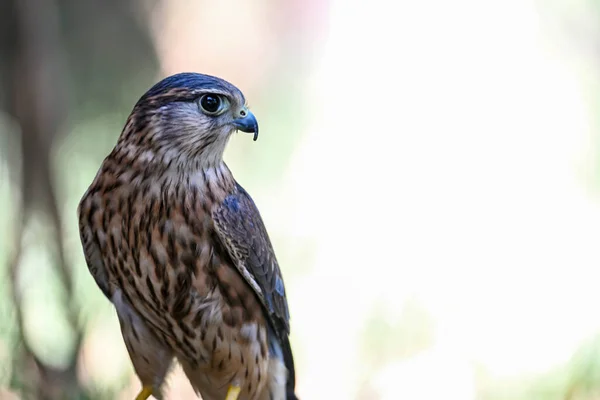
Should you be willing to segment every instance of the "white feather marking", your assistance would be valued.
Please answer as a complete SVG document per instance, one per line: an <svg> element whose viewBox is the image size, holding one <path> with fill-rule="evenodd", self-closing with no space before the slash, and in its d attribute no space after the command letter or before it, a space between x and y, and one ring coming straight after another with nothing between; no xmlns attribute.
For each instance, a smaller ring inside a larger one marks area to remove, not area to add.
<svg viewBox="0 0 600 400"><path fill-rule="evenodd" d="M139 257L139 266L141 271L150 271L154 269L154 263L153 261L146 251L141 251Z"/></svg>
<svg viewBox="0 0 600 400"><path fill-rule="evenodd" d="M243 325L240 329L240 335L246 339L246 340L250 340L255 338L258 327L256 323L252 322L254 323L247 323Z"/></svg>
<svg viewBox="0 0 600 400"><path fill-rule="evenodd" d="M96 234L99 244L100 247L102 248L106 243L106 234L101 230L97 230Z"/></svg>

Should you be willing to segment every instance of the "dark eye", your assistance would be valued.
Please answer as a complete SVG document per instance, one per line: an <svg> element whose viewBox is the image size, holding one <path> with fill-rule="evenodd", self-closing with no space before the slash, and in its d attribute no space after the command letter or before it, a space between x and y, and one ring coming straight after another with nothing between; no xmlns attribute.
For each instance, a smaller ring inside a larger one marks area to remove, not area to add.
<svg viewBox="0 0 600 400"><path fill-rule="evenodd" d="M220 96L213 94L206 94L201 97L200 102L200 106L205 113L213 115L217 114L222 110L223 106L223 102Z"/></svg>

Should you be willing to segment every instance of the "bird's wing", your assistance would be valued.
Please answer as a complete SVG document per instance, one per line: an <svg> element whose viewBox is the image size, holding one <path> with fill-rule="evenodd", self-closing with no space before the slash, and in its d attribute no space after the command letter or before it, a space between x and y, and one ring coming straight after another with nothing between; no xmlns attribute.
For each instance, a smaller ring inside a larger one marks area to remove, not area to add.
<svg viewBox="0 0 600 400"><path fill-rule="evenodd" d="M108 299L111 300L112 295L110 292L108 275L103 260L98 242L99 239L95 236L92 229L94 216L96 209L93 205L93 200L84 197L85 200L81 203L78 210L79 218L79 226L80 236L85 258L88 268L96 283Z"/></svg>
<svg viewBox="0 0 600 400"><path fill-rule="evenodd" d="M293 356L289 341L289 312L282 275L270 240L259 212L251 197L240 185L236 183L236 190L225 199L213 212L213 217L218 236L241 275L257 295L263 305L280 344L284 363L288 371L286 390L288 399L297 399L294 392L295 384L295 369Z"/></svg>
<svg viewBox="0 0 600 400"><path fill-rule="evenodd" d="M262 303L268 315L269 320L278 336L282 339L287 339L289 332L289 313L284 284L280 269L264 224L257 208L250 196L238 183L236 190L225 198L223 202L213 210L213 217L218 237L226 249L234 264L245 280L252 288Z"/></svg>

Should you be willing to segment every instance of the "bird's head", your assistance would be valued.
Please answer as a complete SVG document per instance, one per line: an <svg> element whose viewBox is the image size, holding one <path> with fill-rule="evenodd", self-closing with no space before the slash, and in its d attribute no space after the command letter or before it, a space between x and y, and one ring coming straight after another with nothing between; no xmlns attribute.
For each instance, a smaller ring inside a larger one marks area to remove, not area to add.
<svg viewBox="0 0 600 400"><path fill-rule="evenodd" d="M216 77L195 73L180 73L166 78L156 84L143 95L136 104L120 137L119 144L130 152L135 152L140 157L151 158L157 162L182 164L190 163L213 164L221 162L224 149L231 134L237 130L254 134L254 141L258 136L258 126L256 118L247 108L243 94L238 88L226 81Z"/></svg>

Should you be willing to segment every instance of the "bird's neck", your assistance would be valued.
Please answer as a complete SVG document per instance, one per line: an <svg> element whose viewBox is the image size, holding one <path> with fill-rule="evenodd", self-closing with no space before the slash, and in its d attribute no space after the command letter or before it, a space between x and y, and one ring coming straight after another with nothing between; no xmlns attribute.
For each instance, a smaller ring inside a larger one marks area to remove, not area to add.
<svg viewBox="0 0 600 400"><path fill-rule="evenodd" d="M125 176L148 177L160 184L183 186L187 186L201 189L202 187L217 191L230 190L235 186L235 181L231 172L223 160L221 152L213 152L192 157L188 157L178 149L165 147L157 149L141 149L131 143L131 145L117 146L108 158L117 164Z"/></svg>
<svg viewBox="0 0 600 400"><path fill-rule="evenodd" d="M154 144L144 143L140 144L129 141L120 141L113 150L110 157L119 160L120 163L126 164L136 169L151 169L158 172L165 171L172 169L182 172L187 171L199 171L220 168L223 163L223 158L224 148L226 143L211 143L207 146L200 145L196 146L179 146L178 143L168 143Z"/></svg>

